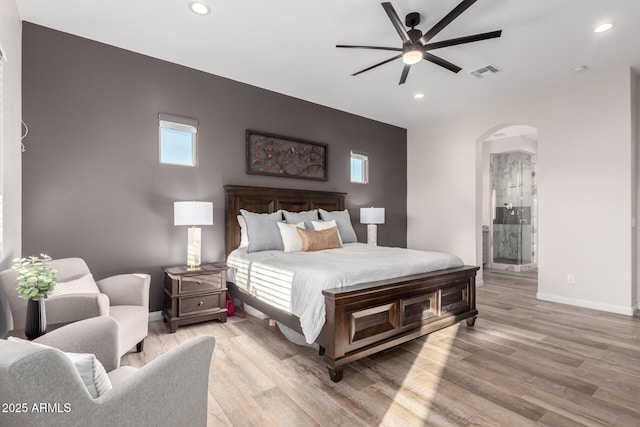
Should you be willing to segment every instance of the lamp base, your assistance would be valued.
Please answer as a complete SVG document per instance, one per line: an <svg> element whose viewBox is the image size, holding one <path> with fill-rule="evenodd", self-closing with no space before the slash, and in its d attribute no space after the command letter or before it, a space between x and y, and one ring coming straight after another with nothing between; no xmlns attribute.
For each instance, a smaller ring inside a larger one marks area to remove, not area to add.
<svg viewBox="0 0 640 427"><path fill-rule="evenodd" d="M377 225L375 224L368 224L367 227L367 244L375 246L377 246Z"/></svg>
<svg viewBox="0 0 640 427"><path fill-rule="evenodd" d="M189 270L199 269L201 264L201 228L196 226L188 228L188 242L187 265Z"/></svg>

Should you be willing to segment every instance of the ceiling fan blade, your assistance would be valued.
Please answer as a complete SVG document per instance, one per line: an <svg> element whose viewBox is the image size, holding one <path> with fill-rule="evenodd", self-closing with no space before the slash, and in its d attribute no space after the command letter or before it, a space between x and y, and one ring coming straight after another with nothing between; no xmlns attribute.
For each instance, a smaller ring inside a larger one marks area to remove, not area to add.
<svg viewBox="0 0 640 427"><path fill-rule="evenodd" d="M386 12L389 18L396 29L401 38L403 42L407 42L411 40L410 39L406 29L405 28L392 5L388 2L384 2L382 5Z"/></svg>
<svg viewBox="0 0 640 427"><path fill-rule="evenodd" d="M370 49L378 50L397 51L403 51L403 49L401 48L388 47L370 46L347 45L336 45L336 48L349 48Z"/></svg>
<svg viewBox="0 0 640 427"><path fill-rule="evenodd" d="M370 70L377 67L385 64L401 57L403 55L402 54L395 56L379 63L362 70L351 75L354 76L355 76Z"/></svg>
<svg viewBox="0 0 640 427"><path fill-rule="evenodd" d="M425 45L436 35L467 9L478 0L464 0L441 20L436 24L428 31L427 31L419 41L424 45Z"/></svg>
<svg viewBox="0 0 640 427"><path fill-rule="evenodd" d="M411 65L407 64L405 64L403 69L399 83L399 85L400 85L404 84L410 71Z"/></svg>
<svg viewBox="0 0 640 427"><path fill-rule="evenodd" d="M502 30L497 30L499 31L495 31L468 36L431 43L424 45L424 50L426 51L431 50L457 45L468 43L500 37Z"/></svg>
<svg viewBox="0 0 640 427"><path fill-rule="evenodd" d="M431 54L427 52L423 52L423 58L428 61L447 69L457 74L461 69L461 68L437 56Z"/></svg>

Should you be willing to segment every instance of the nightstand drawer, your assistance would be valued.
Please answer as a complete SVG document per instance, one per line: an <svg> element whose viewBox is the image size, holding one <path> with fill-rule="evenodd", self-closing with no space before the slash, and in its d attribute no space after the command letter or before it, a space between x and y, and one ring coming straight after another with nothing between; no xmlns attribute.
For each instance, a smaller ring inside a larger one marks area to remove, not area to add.
<svg viewBox="0 0 640 427"><path fill-rule="evenodd" d="M219 310L221 306L225 306L223 299L226 298L226 294L221 292L216 294L187 297L183 297L179 298L179 311L178 315L181 316L188 314L192 314L204 312L211 310Z"/></svg>
<svg viewBox="0 0 640 427"><path fill-rule="evenodd" d="M206 274L208 275L190 276L180 278L179 288L178 290L179 294L218 290L222 288L222 274Z"/></svg>

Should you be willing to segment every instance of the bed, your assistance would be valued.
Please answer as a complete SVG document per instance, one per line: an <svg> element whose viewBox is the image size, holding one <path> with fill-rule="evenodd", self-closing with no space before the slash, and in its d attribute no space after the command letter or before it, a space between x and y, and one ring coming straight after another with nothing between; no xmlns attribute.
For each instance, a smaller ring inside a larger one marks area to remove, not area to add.
<svg viewBox="0 0 640 427"><path fill-rule="evenodd" d="M324 321L319 333L311 335L319 346L331 379L335 382L341 381L344 365L465 320L468 326L473 326L478 313L475 306L475 277L478 267L461 265L455 267L370 281L337 288L322 289ZM307 211L320 208L329 211L339 211L345 208L346 193L226 185L225 237L227 257L240 245L240 227L237 220L240 209L258 213L272 213L281 209L293 212ZM242 301L298 333L305 335L300 318L277 304L268 302L237 286ZM365 250L358 244L349 244L344 247L345 252ZM306 337L311 336L307 330Z"/></svg>

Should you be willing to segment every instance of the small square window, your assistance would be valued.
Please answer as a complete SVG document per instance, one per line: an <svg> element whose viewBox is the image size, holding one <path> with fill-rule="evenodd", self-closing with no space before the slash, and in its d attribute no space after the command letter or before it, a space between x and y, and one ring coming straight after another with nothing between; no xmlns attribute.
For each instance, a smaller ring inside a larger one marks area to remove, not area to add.
<svg viewBox="0 0 640 427"><path fill-rule="evenodd" d="M368 157L366 154L353 151L351 151L351 182L364 184L368 183Z"/></svg>
<svg viewBox="0 0 640 427"><path fill-rule="evenodd" d="M160 147L160 163L195 167L197 165L196 160L196 139L198 122L196 120L163 114L159 114L159 121Z"/></svg>

